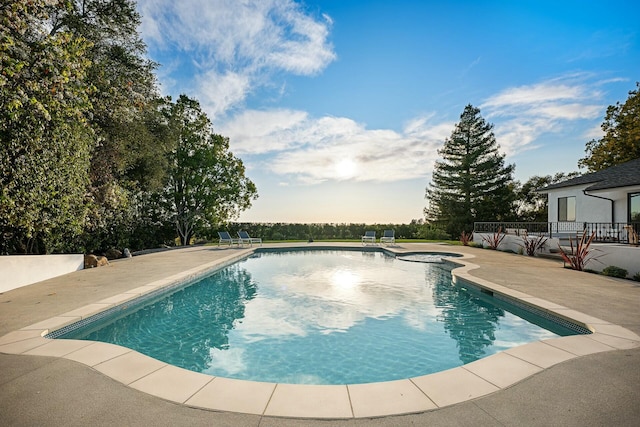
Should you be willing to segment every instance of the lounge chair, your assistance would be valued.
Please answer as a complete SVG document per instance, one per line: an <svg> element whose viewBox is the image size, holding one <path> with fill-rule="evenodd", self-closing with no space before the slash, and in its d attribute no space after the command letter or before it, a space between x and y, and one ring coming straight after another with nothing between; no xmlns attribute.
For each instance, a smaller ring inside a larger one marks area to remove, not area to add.
<svg viewBox="0 0 640 427"><path fill-rule="evenodd" d="M238 231L239 240L241 244L248 243L252 246L253 243L260 243L261 246L262 244L262 239L260 238L254 238L249 236L248 232L244 231Z"/></svg>
<svg viewBox="0 0 640 427"><path fill-rule="evenodd" d="M366 243L370 243L375 244L376 242L376 232L374 231L367 231L366 230L365 235L362 236L362 244L365 245Z"/></svg>
<svg viewBox="0 0 640 427"><path fill-rule="evenodd" d="M233 244L240 244L240 240L232 238L228 232L224 231L225 232L218 232L219 238L218 247L222 243L228 243L230 247Z"/></svg>
<svg viewBox="0 0 640 427"><path fill-rule="evenodd" d="M380 244L395 244L395 234L394 230L384 230L383 236L380 239Z"/></svg>

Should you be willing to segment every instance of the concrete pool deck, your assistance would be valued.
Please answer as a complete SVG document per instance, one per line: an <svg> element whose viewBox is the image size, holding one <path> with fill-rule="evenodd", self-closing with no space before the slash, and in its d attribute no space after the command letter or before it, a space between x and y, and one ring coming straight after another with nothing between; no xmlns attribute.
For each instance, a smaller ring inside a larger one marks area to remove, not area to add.
<svg viewBox="0 0 640 427"><path fill-rule="evenodd" d="M209 425L467 425L635 425L640 415L640 304L640 283L566 270L559 262L473 248L424 244L398 244L394 251L448 251L464 254L467 262L480 267L455 270L457 275L504 294L515 296L545 309L590 325L597 333L588 336L568 337L529 344L441 373L394 382L352 386L296 386L246 382L211 377L176 368L114 345L77 341L50 341L41 337L43 330L56 328L191 274L247 252L238 248L197 247L157 253L114 262L110 266L78 272L0 294L0 420L5 425L104 425L108 424ZM347 243L330 246L361 246Z"/></svg>

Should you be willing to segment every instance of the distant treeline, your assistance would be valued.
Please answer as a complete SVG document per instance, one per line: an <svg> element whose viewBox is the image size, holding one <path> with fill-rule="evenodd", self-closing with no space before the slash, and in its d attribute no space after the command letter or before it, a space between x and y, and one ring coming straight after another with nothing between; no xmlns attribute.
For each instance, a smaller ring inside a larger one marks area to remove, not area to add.
<svg viewBox="0 0 640 427"><path fill-rule="evenodd" d="M442 230L434 228L417 220L415 220L408 224L376 224L354 223L314 223L310 224L290 223L230 223L227 230L235 237L238 230L245 230L253 237L260 237L264 240L307 240L312 239L316 240L339 239L360 239L366 231L375 230L377 238L382 236L384 230L394 229L396 239L450 239L449 235Z"/></svg>

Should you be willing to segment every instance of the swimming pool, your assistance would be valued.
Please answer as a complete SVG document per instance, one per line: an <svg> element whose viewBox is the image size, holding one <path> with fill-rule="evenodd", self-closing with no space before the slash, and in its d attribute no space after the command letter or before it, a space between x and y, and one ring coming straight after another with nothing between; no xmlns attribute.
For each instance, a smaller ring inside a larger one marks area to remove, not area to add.
<svg viewBox="0 0 640 427"><path fill-rule="evenodd" d="M61 337L110 342L124 346L177 366L218 376L282 383L349 384L384 381L428 374L464 364L526 342L576 333L569 329L545 320L475 290L452 284L450 272L454 264L429 258L429 262L406 262L383 251L324 251L260 252L242 261L223 268L203 279L165 295L131 305L129 309L103 318L106 327L89 322L82 328L69 332ZM513 312L534 321L537 325L516 316Z"/></svg>

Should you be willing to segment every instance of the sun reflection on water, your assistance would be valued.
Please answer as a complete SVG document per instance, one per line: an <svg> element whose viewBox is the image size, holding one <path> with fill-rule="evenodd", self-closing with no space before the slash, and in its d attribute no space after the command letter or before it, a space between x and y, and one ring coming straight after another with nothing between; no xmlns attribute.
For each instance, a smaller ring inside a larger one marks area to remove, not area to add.
<svg viewBox="0 0 640 427"><path fill-rule="evenodd" d="M334 272L331 276L331 284L336 287L343 290L350 290L354 288L360 284L362 280L360 275L349 270L339 269Z"/></svg>

